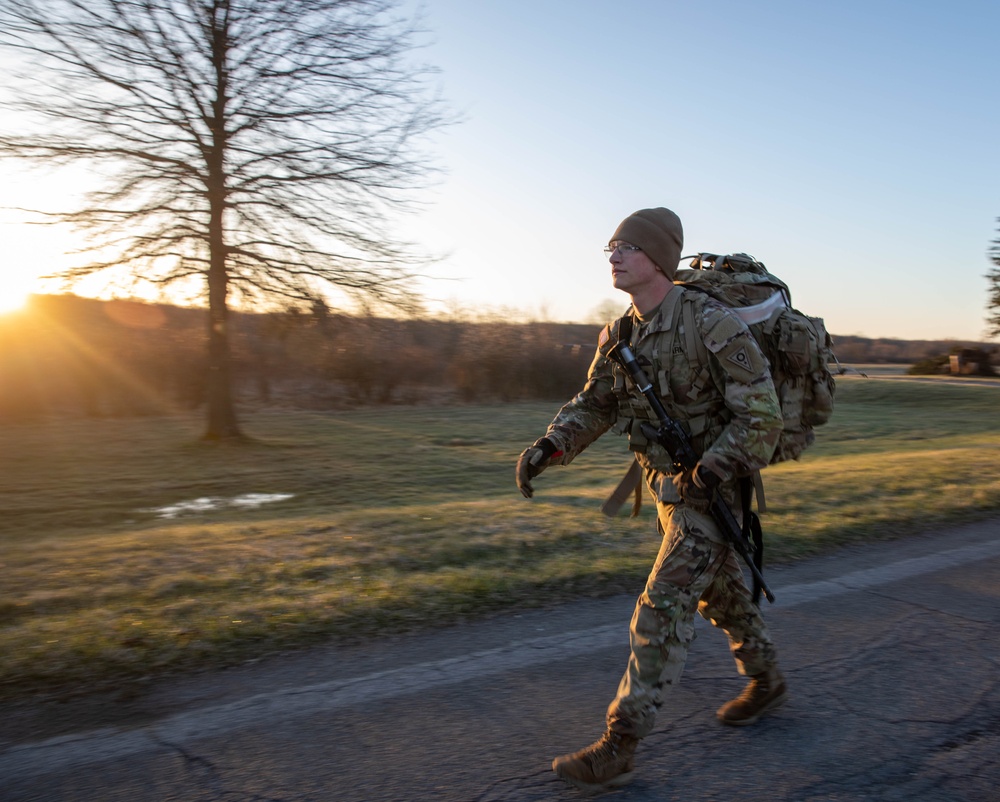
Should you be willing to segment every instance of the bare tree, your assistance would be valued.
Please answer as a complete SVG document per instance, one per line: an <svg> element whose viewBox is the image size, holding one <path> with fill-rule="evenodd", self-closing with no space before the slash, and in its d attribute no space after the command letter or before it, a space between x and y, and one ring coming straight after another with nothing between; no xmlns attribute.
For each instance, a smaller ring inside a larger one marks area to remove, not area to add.
<svg viewBox="0 0 1000 802"><path fill-rule="evenodd" d="M79 266L58 274L70 283L102 270L154 285L191 285L208 301L209 399L206 438L240 437L230 384L227 318L233 301L272 299L308 304L334 289L373 303L415 309L413 282L422 259L414 245L386 236L396 210L407 207L429 173L420 145L427 134L445 122L439 101L426 90L427 69L408 64L418 33L412 22L395 16L395 0L4 0L0 12L0 45L16 56L17 74L10 75L0 106L15 113L16 129L0 132L0 156L54 165L84 162L110 177L76 209L45 213L48 221L73 223L90 235Z"/></svg>
<svg viewBox="0 0 1000 802"><path fill-rule="evenodd" d="M986 276L989 283L987 308L988 312L987 321L987 335L990 339L1000 337L1000 238L992 241L988 254L988 257L993 264Z"/></svg>

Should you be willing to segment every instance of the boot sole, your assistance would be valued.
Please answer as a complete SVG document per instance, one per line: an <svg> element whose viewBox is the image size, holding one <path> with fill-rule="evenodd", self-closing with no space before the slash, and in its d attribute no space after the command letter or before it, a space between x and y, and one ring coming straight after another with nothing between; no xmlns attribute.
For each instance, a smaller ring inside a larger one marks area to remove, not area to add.
<svg viewBox="0 0 1000 802"><path fill-rule="evenodd" d="M565 775L556 770L555 773L563 780L579 789L593 793L625 785L630 782L635 770L622 773L604 783L597 784L591 783L587 783L571 776Z"/></svg>
<svg viewBox="0 0 1000 802"><path fill-rule="evenodd" d="M762 716L779 707L787 701L789 695L786 691L763 707L754 717L742 719L726 719L721 716L718 717L721 723L728 726L747 726L756 723Z"/></svg>

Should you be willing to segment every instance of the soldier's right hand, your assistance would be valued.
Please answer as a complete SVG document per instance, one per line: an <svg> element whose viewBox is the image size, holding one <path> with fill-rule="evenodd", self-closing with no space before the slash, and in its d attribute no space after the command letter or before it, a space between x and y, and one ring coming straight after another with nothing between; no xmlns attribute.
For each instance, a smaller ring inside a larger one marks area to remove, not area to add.
<svg viewBox="0 0 1000 802"><path fill-rule="evenodd" d="M672 476L672 481L682 501L690 508L703 514L708 513L710 509L715 490L719 482L718 477L713 473L701 467L701 462L694 468Z"/></svg>
<svg viewBox="0 0 1000 802"><path fill-rule="evenodd" d="M530 447L523 451L518 460L516 468L516 482L520 491L525 498L532 498L534 491L531 480L538 476L548 465L550 460L559 451L549 439L543 437L537 441Z"/></svg>

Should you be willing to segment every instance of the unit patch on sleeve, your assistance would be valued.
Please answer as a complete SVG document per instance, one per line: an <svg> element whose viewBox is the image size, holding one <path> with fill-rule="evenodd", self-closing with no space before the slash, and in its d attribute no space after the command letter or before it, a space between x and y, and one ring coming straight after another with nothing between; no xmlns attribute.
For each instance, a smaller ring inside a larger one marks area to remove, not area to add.
<svg viewBox="0 0 1000 802"><path fill-rule="evenodd" d="M766 369L766 363L760 351L747 342L748 334L736 337L724 346L717 354L721 366L739 382L749 383L758 378Z"/></svg>
<svg viewBox="0 0 1000 802"><path fill-rule="evenodd" d="M751 370L751 359L745 347L741 347L736 351L726 356L727 360L737 366L746 370Z"/></svg>

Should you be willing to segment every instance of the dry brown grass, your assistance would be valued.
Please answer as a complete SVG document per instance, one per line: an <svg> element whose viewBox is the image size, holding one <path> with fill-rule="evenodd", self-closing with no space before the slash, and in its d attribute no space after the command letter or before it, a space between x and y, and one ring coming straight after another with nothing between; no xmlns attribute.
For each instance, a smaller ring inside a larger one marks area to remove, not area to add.
<svg viewBox="0 0 1000 802"><path fill-rule="evenodd" d="M657 548L648 504L640 520L602 518L597 507L628 463L623 442L605 437L568 469L551 469L538 480L538 495L528 503L513 486L513 466L519 451L543 431L555 404L445 408L396 408L350 413L272 413L249 416L246 429L257 438L243 447L199 444L200 419L188 418L43 423L4 427L0 493L4 583L0 606L0 693L8 696L39 688L71 689L194 667L229 663L330 638L424 627L501 610L638 588ZM770 562L799 558L846 542L902 535L931 525L992 515L1000 508L999 433L996 389L843 379L837 413L803 461L767 470L769 511L764 520ZM230 499L248 493L281 493L290 497L255 508L221 507L168 519L153 510L196 498Z"/></svg>

